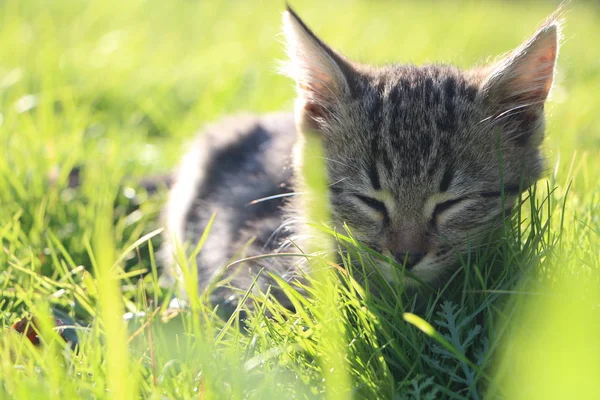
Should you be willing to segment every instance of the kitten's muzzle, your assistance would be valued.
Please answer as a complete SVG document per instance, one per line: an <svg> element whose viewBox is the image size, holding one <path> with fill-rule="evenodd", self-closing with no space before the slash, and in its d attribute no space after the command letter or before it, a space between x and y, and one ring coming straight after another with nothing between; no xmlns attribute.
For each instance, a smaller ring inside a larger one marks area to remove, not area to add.
<svg viewBox="0 0 600 400"><path fill-rule="evenodd" d="M421 252L416 252L397 252L393 254L394 260L399 264L403 265L408 270L412 269L416 265L421 261L425 254Z"/></svg>
<svg viewBox="0 0 600 400"><path fill-rule="evenodd" d="M397 225L391 234L385 236L384 240L383 247L388 249L396 262L409 270L418 264L423 258L428 251L429 243L426 234L425 226L419 221L414 220L412 221L403 221L402 225Z"/></svg>

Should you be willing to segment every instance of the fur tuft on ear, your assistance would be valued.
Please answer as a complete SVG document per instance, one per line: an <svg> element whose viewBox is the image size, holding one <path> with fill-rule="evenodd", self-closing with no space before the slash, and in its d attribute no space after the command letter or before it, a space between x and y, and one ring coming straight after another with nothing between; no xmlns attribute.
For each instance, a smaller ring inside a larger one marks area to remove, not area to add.
<svg viewBox="0 0 600 400"><path fill-rule="evenodd" d="M340 55L330 48L315 35L304 23L292 9L288 6L283 15L283 28L289 60L281 71L296 81L299 99L304 112L315 122L326 120L333 107L350 95L349 81L352 68L349 63Z"/></svg>
<svg viewBox="0 0 600 400"><path fill-rule="evenodd" d="M488 101L506 111L516 107L530 107L536 109L542 108L552 86L559 44L560 30L560 21L554 13L530 39L525 42L518 48L502 60L494 67L482 86L482 91Z"/></svg>

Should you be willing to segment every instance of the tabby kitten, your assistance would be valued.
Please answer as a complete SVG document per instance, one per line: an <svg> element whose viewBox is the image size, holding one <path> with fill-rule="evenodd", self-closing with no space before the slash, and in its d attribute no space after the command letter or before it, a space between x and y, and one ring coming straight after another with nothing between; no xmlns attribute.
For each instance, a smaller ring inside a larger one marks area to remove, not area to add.
<svg viewBox="0 0 600 400"><path fill-rule="evenodd" d="M404 277L407 285L422 281L433 285L444 281L455 269L461 256L479 244L486 233L501 226L503 218L523 191L540 178L544 165L539 149L544 133L544 104L552 84L558 46L559 22L551 16L534 35L515 50L489 66L464 70L448 65L415 65L393 64L375 68L352 62L319 39L289 7L282 16L290 63L286 71L296 81L297 97L295 114L250 115L231 117L208 128L200 135L184 159L166 208L168 238L194 246L199 240L213 213L217 214L206 244L196 257L200 291L216 280L225 279L213 293L212 301L223 307L236 304L234 287L246 291L259 273L256 286L263 290L273 283L266 271L290 281L300 276L301 257L259 257L225 268L233 260L270 253L299 251L305 226L302 194L284 197L303 187L301 166L316 160L302 159L304 139L309 135L319 138L324 149L329 195L330 225L342 233L346 224L359 241L400 263L415 278ZM377 265L383 275L391 279L393 264L381 262ZM169 271L174 279L181 273L178 266ZM292 246L289 239L298 236ZM172 246L164 250L172 254Z"/></svg>

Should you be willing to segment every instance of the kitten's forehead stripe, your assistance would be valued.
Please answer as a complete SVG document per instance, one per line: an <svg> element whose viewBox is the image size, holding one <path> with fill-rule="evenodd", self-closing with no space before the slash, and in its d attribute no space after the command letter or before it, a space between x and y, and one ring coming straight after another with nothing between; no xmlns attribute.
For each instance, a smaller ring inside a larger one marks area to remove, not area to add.
<svg viewBox="0 0 600 400"><path fill-rule="evenodd" d="M439 187L440 192L446 192L449 188L452 180L454 176L454 172L452 168L447 166L443 176L440 185L440 189Z"/></svg>
<svg viewBox="0 0 600 400"><path fill-rule="evenodd" d="M455 112L455 105L456 81L453 77L449 77L444 84L443 89L445 98L444 105L446 113L444 120L440 121L440 129L451 133L456 131L457 127L457 124Z"/></svg>
<svg viewBox="0 0 600 400"><path fill-rule="evenodd" d="M371 184L374 190L378 191L381 190L381 185L380 180L377 163L377 156L380 152L376 136L371 141L371 161L369 167L369 176Z"/></svg>
<svg viewBox="0 0 600 400"><path fill-rule="evenodd" d="M428 66L424 67L402 66L394 66L371 82L372 93L376 93L377 99L369 99L368 103L381 105L383 109L378 113L374 111L367 114L371 119L371 126L382 128L371 130L371 139L377 137L378 147L371 146L371 150L376 149L376 156L380 161L380 165L392 178L411 179L422 177L432 178L439 175L439 160L449 158L451 151L451 141L449 137L455 133L462 121L469 116L468 107L464 103L470 104L475 96L471 94L468 99L463 99L469 89L473 93L477 92L455 68L444 66ZM383 187L397 188L400 182L380 182ZM384 119L377 122L372 119Z"/></svg>
<svg viewBox="0 0 600 400"><path fill-rule="evenodd" d="M426 103L429 105L432 105L433 89L434 85L433 84L433 80L431 77L427 77L424 82L424 91Z"/></svg>

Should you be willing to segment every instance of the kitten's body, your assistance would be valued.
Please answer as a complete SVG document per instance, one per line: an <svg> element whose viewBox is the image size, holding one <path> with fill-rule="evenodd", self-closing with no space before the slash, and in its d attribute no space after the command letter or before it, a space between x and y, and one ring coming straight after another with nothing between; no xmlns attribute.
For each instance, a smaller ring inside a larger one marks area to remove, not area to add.
<svg viewBox="0 0 600 400"><path fill-rule="evenodd" d="M292 232L293 226L281 227L286 217L284 211L285 195L291 192L292 180L291 155L296 139L296 130L292 113L279 113L261 116L241 115L230 117L205 129L184 160L176 177L167 212L167 220L170 233L175 235L181 242L196 243L201 236L214 213L215 218L206 242L196 258L200 291L204 289L214 280L232 279L227 282L233 287L244 290L250 287L260 270L264 268L266 272L259 275L256 284L264 291L272 282L267 272L271 272L290 279L295 272L291 258L267 258L246 262L239 268L224 269L230 262L240 258L272 253L278 251L283 242ZM233 301L228 290L218 290L213 293L213 301L220 304ZM254 202L272 196L277 197Z"/></svg>
<svg viewBox="0 0 600 400"><path fill-rule="evenodd" d="M291 202L291 213L285 213L283 197L257 202L252 201L304 189L300 171L302 164L324 161L302 150L302 136L317 135L324 149L330 204L330 224L342 232L346 224L358 240L406 265L418 279L432 284L450 274L461 255L478 245L485 234L501 225L505 209L511 207L519 194L540 177L544 165L539 150L544 128L543 106L552 82L557 46L557 22L552 19L518 49L491 67L464 71L451 66L437 65L422 66L394 65L377 68L352 63L320 41L290 9L283 16L291 64L290 73L297 83L298 95L295 115L279 114L260 117L248 116L233 118L206 129L184 160L167 208L169 234L182 242L197 243L212 214L216 213L214 227L197 259L201 289L223 272L232 279L232 286L246 291L261 268L289 279L298 275L298 257L259 258L239 264L241 268L222 270L232 259L276 252L285 246L287 251L297 251L285 241L294 233L303 231L302 217L286 222L291 215L303 217L302 203ZM226 302L232 292L220 288L215 301ZM257 283L262 290L272 283L263 273ZM382 262L378 267L389 277L391 266Z"/></svg>

